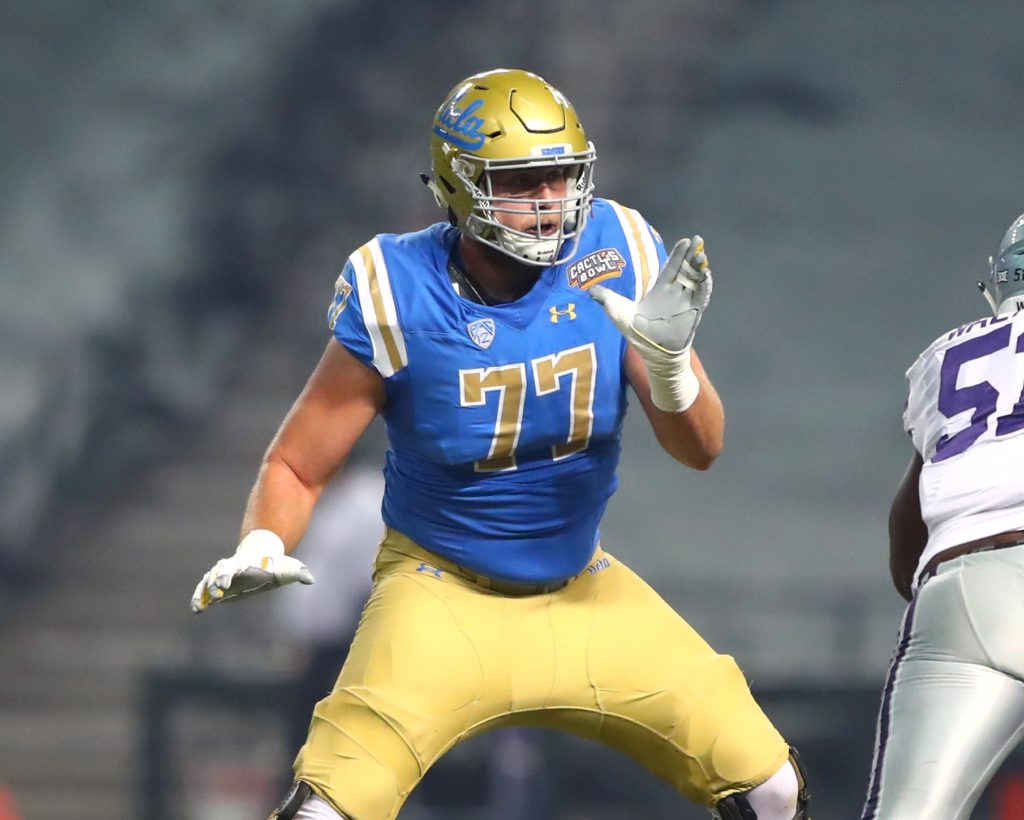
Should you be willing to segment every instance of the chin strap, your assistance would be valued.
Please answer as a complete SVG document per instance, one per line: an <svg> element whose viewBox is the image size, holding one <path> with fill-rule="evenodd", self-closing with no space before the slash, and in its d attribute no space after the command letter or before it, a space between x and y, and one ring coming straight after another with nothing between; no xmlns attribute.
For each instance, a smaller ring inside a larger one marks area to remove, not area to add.
<svg viewBox="0 0 1024 820"><path fill-rule="evenodd" d="M979 289L989 305L994 315L998 314L998 305L995 299L989 290L983 282L977 280L977 285Z"/></svg>
<svg viewBox="0 0 1024 820"><path fill-rule="evenodd" d="M444 199L442 191L438 183L425 173L420 173L419 176L424 185L430 190L433 195L438 206L444 209L448 207Z"/></svg>

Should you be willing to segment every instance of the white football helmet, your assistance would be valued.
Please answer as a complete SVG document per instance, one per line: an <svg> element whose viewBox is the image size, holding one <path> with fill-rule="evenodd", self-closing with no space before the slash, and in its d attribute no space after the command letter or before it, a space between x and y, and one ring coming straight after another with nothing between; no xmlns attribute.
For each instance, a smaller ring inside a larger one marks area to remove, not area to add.
<svg viewBox="0 0 1024 820"><path fill-rule="evenodd" d="M989 289L979 282L981 288L995 315L1024 309L1024 214L1021 214L1009 227L1002 240L996 258L989 257Z"/></svg>

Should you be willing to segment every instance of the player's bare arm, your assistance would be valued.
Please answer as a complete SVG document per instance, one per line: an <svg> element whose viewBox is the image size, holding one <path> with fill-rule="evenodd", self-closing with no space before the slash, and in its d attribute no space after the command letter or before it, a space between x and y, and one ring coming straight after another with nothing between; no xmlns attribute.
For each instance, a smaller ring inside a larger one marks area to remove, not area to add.
<svg viewBox="0 0 1024 820"><path fill-rule="evenodd" d="M888 524L890 544L890 572L894 585L902 597L909 601L914 573L928 537L927 527L922 520L918 485L923 465L921 456L915 453L898 487L891 506Z"/></svg>
<svg viewBox="0 0 1024 820"><path fill-rule="evenodd" d="M722 450L724 437L724 410L720 399L695 351L691 354L691 366L701 388L694 402L686 411L679 413L666 412L658 408L651 399L648 374L639 355L631 346L626 352L625 364L627 376L662 448L680 463L698 470L704 470L710 467Z"/></svg>
<svg viewBox="0 0 1024 820"><path fill-rule="evenodd" d="M712 294L712 277L701 236L695 236L677 241L649 292L637 303L601 285L594 286L588 293L599 303L629 343L625 364L627 377L638 396L663 448L679 461L697 469L708 468L721 451L724 419L721 403L692 348L694 335Z"/></svg>
<svg viewBox="0 0 1024 820"><path fill-rule="evenodd" d="M284 420L266 453L245 511L241 537L256 529L269 529L281 537L287 552L291 552L305 531L314 506L324 488L344 462L355 444L383 406L385 389L378 373L360 362L332 338L302 392Z"/></svg>
<svg viewBox="0 0 1024 820"><path fill-rule="evenodd" d="M354 445L384 404L384 388L380 375L359 361L332 339L305 387L281 425L264 458L245 510L240 542L234 555L218 561L197 585L191 604L193 611L202 612L208 605L294 582L313 583L313 576L303 563L289 555L306 530L315 504L326 485L344 462Z"/></svg>

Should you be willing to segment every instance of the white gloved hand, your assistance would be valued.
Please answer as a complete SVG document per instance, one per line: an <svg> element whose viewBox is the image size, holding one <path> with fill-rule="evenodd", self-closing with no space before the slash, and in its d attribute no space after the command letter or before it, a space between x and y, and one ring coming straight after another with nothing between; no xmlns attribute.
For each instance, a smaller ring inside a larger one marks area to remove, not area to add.
<svg viewBox="0 0 1024 820"><path fill-rule="evenodd" d="M200 613L210 605L295 582L311 584L315 581L312 573L301 561L285 554L284 544L278 535L269 530L254 530L244 537L231 557L219 560L203 577L197 586L190 603L193 613Z"/></svg>
<svg viewBox="0 0 1024 820"><path fill-rule="evenodd" d="M641 356L649 377L652 402L663 411L677 413L689 409L699 394L699 382L690 365L690 350L698 325L712 294L712 279L701 236L696 236L678 241L661 270L653 287L639 302L635 302L601 285L595 285L588 292L602 306L609 317Z"/></svg>

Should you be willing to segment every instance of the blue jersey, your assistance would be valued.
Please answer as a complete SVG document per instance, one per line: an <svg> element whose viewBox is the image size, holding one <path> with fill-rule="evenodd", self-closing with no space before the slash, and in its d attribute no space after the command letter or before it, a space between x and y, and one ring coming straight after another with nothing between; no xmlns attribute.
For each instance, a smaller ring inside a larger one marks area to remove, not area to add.
<svg viewBox="0 0 1024 820"><path fill-rule="evenodd" d="M584 291L598 282L636 301L648 290L666 256L658 235L637 212L598 198L576 254L569 262L543 269L531 290L513 303L487 306L461 298L450 280L447 263L460 233L444 223L404 235L380 235L353 253L338 280L328 319L336 340L385 379L386 402L382 412L390 443L385 469L384 522L433 552L488 577L521 582L548 582L572 577L584 568L597 545L601 517L615 488L627 386L623 365L626 341L600 307Z"/></svg>

